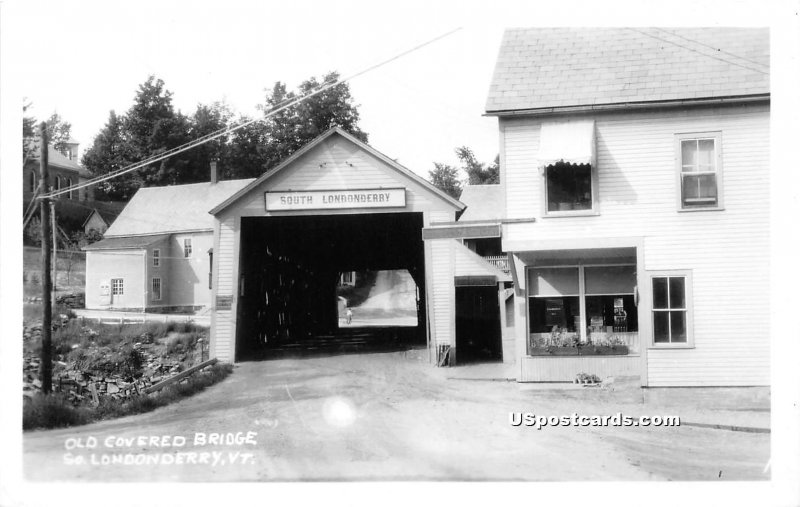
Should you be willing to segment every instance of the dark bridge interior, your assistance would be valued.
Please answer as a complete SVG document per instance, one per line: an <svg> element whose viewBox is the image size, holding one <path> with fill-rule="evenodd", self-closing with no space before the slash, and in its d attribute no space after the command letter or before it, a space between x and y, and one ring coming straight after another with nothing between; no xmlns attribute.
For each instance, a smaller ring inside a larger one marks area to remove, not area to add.
<svg viewBox="0 0 800 507"><path fill-rule="evenodd" d="M426 343L424 251L421 232L423 225L422 213L404 213L387 213L243 218L240 242L240 295L237 312L236 358L242 360L320 352L339 352L381 349ZM340 272L366 270L392 270L405 268L416 282L420 299L418 307L416 327L340 329L336 287Z"/></svg>

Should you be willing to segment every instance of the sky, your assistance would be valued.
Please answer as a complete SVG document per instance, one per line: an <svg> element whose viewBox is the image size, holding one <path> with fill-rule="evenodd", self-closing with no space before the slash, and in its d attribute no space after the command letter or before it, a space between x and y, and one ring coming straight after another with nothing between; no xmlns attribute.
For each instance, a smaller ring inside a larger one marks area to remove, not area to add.
<svg viewBox="0 0 800 507"><path fill-rule="evenodd" d="M351 91L361 115L361 128L369 134L370 145L424 177L436 161L456 164L454 148L464 145L471 146L481 160L492 161L498 151L497 119L482 115L503 27L462 24L449 16L421 15L418 10L378 9L371 12L362 4L335 2L300 8L266 2L142 2L29 2L17 6L22 26L39 26L38 36L28 38L26 55L44 54L46 59L28 58L20 60L22 93L33 105L32 114L42 121L55 111L71 124L73 137L79 141L83 153L107 121L110 109L122 114L131 106L138 86L152 74L164 80L176 108L190 115L198 104L224 100L237 112L255 116L257 104L264 104L265 90L280 80L293 89L305 79L335 70L345 77L448 32L458 30L440 40L350 81Z"/></svg>

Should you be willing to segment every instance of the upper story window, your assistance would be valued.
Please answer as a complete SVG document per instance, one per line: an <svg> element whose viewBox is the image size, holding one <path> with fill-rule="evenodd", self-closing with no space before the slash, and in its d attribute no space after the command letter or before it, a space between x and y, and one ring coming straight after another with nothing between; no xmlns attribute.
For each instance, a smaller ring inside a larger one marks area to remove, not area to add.
<svg viewBox="0 0 800 507"><path fill-rule="evenodd" d="M185 238L183 243L185 244L183 245L184 251L184 257L189 259L192 255L192 242L191 238Z"/></svg>
<svg viewBox="0 0 800 507"><path fill-rule="evenodd" d="M545 171L546 189L546 209L548 213L554 212L580 210L593 210L592 187L592 167L587 164L572 164L560 162L546 167Z"/></svg>
<svg viewBox="0 0 800 507"><path fill-rule="evenodd" d="M598 210L597 205L597 191L598 187L595 146L595 122L591 120L544 122L541 126L537 160L543 179L542 190L543 216L562 216L596 214Z"/></svg>
<svg viewBox="0 0 800 507"><path fill-rule="evenodd" d="M722 209L722 191L721 134L717 133L677 134L677 153L680 195L679 209L686 210L709 209Z"/></svg>
<svg viewBox="0 0 800 507"><path fill-rule="evenodd" d="M159 267L160 265L160 249L153 249L152 256L152 266L155 267Z"/></svg>

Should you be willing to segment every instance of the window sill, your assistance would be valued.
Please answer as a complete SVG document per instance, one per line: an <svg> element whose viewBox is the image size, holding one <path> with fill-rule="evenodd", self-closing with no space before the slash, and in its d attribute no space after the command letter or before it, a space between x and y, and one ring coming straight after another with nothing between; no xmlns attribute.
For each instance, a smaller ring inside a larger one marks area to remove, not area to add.
<svg viewBox="0 0 800 507"><path fill-rule="evenodd" d="M594 210L579 210L575 211L560 211L548 212L544 214L542 218L551 218L574 217L599 216L601 212Z"/></svg>
<svg viewBox="0 0 800 507"><path fill-rule="evenodd" d="M698 207L696 208L679 208L676 210L680 213L688 212L687 213L701 212L710 211L723 211L726 209L723 207Z"/></svg>
<svg viewBox="0 0 800 507"><path fill-rule="evenodd" d="M656 345L649 345L647 350L658 350L689 349L693 349L696 347L692 344L660 344Z"/></svg>

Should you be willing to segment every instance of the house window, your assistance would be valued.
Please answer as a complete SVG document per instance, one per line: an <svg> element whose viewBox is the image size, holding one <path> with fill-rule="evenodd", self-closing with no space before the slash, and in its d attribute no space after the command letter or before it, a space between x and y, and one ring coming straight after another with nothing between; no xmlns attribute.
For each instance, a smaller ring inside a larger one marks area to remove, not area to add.
<svg viewBox="0 0 800 507"><path fill-rule="evenodd" d="M185 239L184 240L184 258L188 258L192 256L192 242L191 238L187 238Z"/></svg>
<svg viewBox="0 0 800 507"><path fill-rule="evenodd" d="M111 279L111 285L112 295L124 295L124 283L123 278Z"/></svg>
<svg viewBox="0 0 800 507"><path fill-rule="evenodd" d="M161 277L152 278L152 284L151 299L154 301L160 301L162 296L161 287Z"/></svg>
<svg viewBox="0 0 800 507"><path fill-rule="evenodd" d="M708 134L682 134L677 136L677 151L676 158L679 162L680 209L717 209L722 207L721 198L721 157L720 153L721 136L718 132Z"/></svg>
<svg viewBox="0 0 800 507"><path fill-rule="evenodd" d="M209 254L209 261L208 282L208 288L212 290L212 280L213 258L213 251L209 251L208 256Z"/></svg>
<svg viewBox="0 0 800 507"><path fill-rule="evenodd" d="M36 190L37 180L36 175L37 174L33 171L30 172L29 181L29 186L30 192L35 192Z"/></svg>
<svg viewBox="0 0 800 507"><path fill-rule="evenodd" d="M547 213L554 212L580 210L593 210L592 185L592 167L588 164L573 164L565 162L559 162L545 167Z"/></svg>
<svg viewBox="0 0 800 507"><path fill-rule="evenodd" d="M74 198L73 197L72 182L71 178L67 178L66 183L67 187L69 190L67 194L67 198L70 199Z"/></svg>
<svg viewBox="0 0 800 507"><path fill-rule="evenodd" d="M155 267L159 267L160 265L160 249L153 249L152 256L152 266Z"/></svg>
<svg viewBox="0 0 800 507"><path fill-rule="evenodd" d="M55 179L55 188L56 190L60 190L61 188L61 178L58 176L56 176Z"/></svg>
<svg viewBox="0 0 800 507"><path fill-rule="evenodd" d="M672 345L685 346L692 346L692 318L690 310L691 300L691 280L689 272L677 272L673 273L657 274L651 276L652 294L652 310L653 344L657 346L668 346Z"/></svg>

